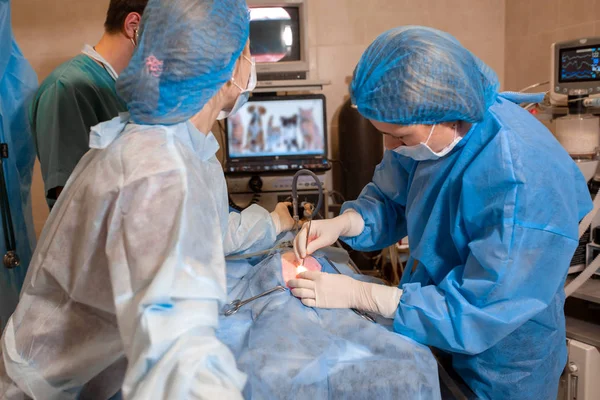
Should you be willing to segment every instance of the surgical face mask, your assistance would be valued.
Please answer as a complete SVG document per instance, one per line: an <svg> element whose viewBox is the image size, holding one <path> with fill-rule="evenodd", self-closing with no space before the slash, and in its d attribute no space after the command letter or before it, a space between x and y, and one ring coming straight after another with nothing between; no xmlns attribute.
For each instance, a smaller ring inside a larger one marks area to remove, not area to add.
<svg viewBox="0 0 600 400"><path fill-rule="evenodd" d="M251 73L248 82L247 88L245 89L238 85L236 81L232 77L231 82L240 90L240 94L237 98L235 103L230 111L221 110L216 120L222 120L234 114L248 101L250 93L255 89L257 82L256 68L254 60L244 56L244 59L251 63Z"/></svg>
<svg viewBox="0 0 600 400"><path fill-rule="evenodd" d="M131 41L134 47L135 48L139 42L139 33L138 29L134 29L134 37L130 38Z"/></svg>
<svg viewBox="0 0 600 400"><path fill-rule="evenodd" d="M412 158L417 161L436 160L448 154L462 138L462 137L457 134L457 125L454 126L454 138L451 143L439 152L435 152L427 145L432 135L434 130L437 125L433 125L426 141L413 146L400 146L394 149L393 151L401 155Z"/></svg>

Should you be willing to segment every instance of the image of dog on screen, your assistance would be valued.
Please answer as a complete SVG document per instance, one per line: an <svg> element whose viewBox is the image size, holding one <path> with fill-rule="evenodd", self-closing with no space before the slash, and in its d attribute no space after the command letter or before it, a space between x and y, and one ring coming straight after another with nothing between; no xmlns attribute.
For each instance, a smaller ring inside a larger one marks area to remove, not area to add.
<svg viewBox="0 0 600 400"><path fill-rule="evenodd" d="M236 114L229 117L230 125L230 137L229 141L230 151L236 152L240 152L242 149L244 138L244 128L242 120L239 114Z"/></svg>
<svg viewBox="0 0 600 400"><path fill-rule="evenodd" d="M300 150L302 146L300 134L298 128L298 115L294 114L293 116L289 117L280 117L281 121L282 138L283 146L282 146L286 152L296 152Z"/></svg>
<svg viewBox="0 0 600 400"><path fill-rule="evenodd" d="M275 121L274 123L275 118L271 115L268 121L266 139L266 152L275 152L282 151L282 135L281 126L275 126Z"/></svg>
<svg viewBox="0 0 600 400"><path fill-rule="evenodd" d="M247 110L250 113L251 117L243 145L243 148L255 152L263 151L265 147L265 133L263 121L263 118L266 113L266 109L261 106L256 107L251 105Z"/></svg>
<svg viewBox="0 0 600 400"><path fill-rule="evenodd" d="M319 150L323 148L323 139L316 122L313 113L313 109L307 109L299 108L300 130L304 144L304 150Z"/></svg>

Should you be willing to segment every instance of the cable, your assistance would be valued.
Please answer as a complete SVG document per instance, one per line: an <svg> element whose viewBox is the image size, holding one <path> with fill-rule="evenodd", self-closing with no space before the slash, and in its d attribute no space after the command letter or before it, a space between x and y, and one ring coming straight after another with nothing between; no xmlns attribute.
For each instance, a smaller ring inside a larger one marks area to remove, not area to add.
<svg viewBox="0 0 600 400"><path fill-rule="evenodd" d="M346 201L346 200L342 193L341 193L338 191L332 190L328 192L330 196L331 197L338 196L341 201L341 203L345 203ZM333 200L337 202L337 200L335 199Z"/></svg>
<svg viewBox="0 0 600 400"><path fill-rule="evenodd" d="M569 297L581 287L600 267L600 256L596 256L596 258L572 281L565 287L565 297ZM579 240L581 238L591 224L596 215L600 210L600 189L595 195L593 203L594 207L584 218L579 225Z"/></svg>
<svg viewBox="0 0 600 400"><path fill-rule="evenodd" d="M2 222L5 239L6 252L3 258L3 263L6 268L10 269L20 266L20 261L16 251L16 241L10 207L4 171L4 164L3 159L8 158L8 146L5 142L0 145L0 211L2 215Z"/></svg>
<svg viewBox="0 0 600 400"><path fill-rule="evenodd" d="M13 226L12 225L12 219L10 215L10 211L6 187L6 183L3 168L3 163L1 159L0 160L0 205L2 217L2 221L4 234L5 238L5 244L7 251L14 250L14 242L15 242Z"/></svg>
<svg viewBox="0 0 600 400"><path fill-rule="evenodd" d="M550 83L550 81L546 81L542 82L536 83L525 88L521 90L519 90L519 93L523 93L540 86L546 85Z"/></svg>
<svg viewBox="0 0 600 400"><path fill-rule="evenodd" d="M228 193L229 202L229 206L239 211L242 211L247 208L254 204L257 204L260 200L263 184L262 179L258 176L252 176L249 181L248 184L249 189L252 191L253 195L249 203L245 206L240 206L235 203Z"/></svg>
<svg viewBox="0 0 600 400"><path fill-rule="evenodd" d="M318 201L316 206L313 212L309 218L314 220L314 217L318 215L323 205L323 189L322 184L317 175L310 170L302 169L297 172L294 176L292 183L292 202L294 215L293 216L296 223L298 223L299 219L298 212L298 195L297 186L299 177L303 175L307 175L313 178L317 186L319 194L318 195Z"/></svg>
<svg viewBox="0 0 600 400"><path fill-rule="evenodd" d="M228 193L229 206L240 212L259 202L261 197L261 193L253 193L253 197L252 198L247 205L243 206L238 205L232 198Z"/></svg>
<svg viewBox="0 0 600 400"><path fill-rule="evenodd" d="M528 104L527 104L523 106L522 106L525 110L529 111L530 110L538 104L536 103L530 103Z"/></svg>

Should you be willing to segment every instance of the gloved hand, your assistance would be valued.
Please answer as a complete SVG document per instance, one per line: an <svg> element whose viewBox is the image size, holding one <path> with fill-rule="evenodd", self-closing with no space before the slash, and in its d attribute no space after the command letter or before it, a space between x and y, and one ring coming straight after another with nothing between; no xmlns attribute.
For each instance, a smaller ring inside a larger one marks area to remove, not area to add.
<svg viewBox="0 0 600 400"><path fill-rule="evenodd" d="M294 251L297 259L301 260L321 248L329 246L336 242L340 236L352 237L360 235L364 228L364 221L361 215L352 209L349 209L341 215L335 218L328 220L318 220L312 221L312 224L304 224L301 230L294 240ZM307 230L310 225L310 236L307 243Z"/></svg>
<svg viewBox="0 0 600 400"><path fill-rule="evenodd" d="M287 206L291 206L291 203L287 202L282 202L277 204L274 211L270 213L272 219L276 229L276 236L283 232L286 232L290 230L294 227L294 220L290 214Z"/></svg>
<svg viewBox="0 0 600 400"><path fill-rule="evenodd" d="M288 285L291 289L293 295L301 300L303 304L309 307L328 308L353 308L364 311L377 313L386 318L393 318L397 309L402 293L401 289L378 284L362 282L344 275L334 274L312 271L308 271L298 275L297 279L288 281Z"/></svg>

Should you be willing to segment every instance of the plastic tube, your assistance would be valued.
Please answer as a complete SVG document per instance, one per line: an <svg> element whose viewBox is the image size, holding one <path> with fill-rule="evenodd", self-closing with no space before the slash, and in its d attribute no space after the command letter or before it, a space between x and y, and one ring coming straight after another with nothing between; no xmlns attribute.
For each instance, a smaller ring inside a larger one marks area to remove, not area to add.
<svg viewBox="0 0 600 400"><path fill-rule="evenodd" d="M597 256L578 276L565 287L565 296L569 297L581 287L600 267L600 256ZM583 235L600 209L600 189L594 199L594 209L584 217L579 226L579 239Z"/></svg>
<svg viewBox="0 0 600 400"><path fill-rule="evenodd" d="M303 169L297 172L294 176L292 183L292 195L293 213L293 217L296 223L299 221L298 208L298 200L297 185L299 177L303 175L311 176L314 180L318 188L319 193L318 198L318 202L313 212L310 217L310 219L314 219L314 217L318 215L323 204L323 188L318 176L309 170Z"/></svg>

